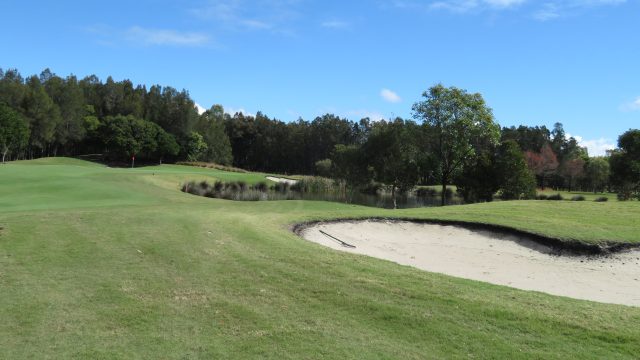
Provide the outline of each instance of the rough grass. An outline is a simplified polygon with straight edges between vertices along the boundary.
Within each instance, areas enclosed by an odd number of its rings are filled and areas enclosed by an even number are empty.
[[[623,203],[524,201],[395,211],[324,202],[291,201],[248,203],[198,197],[179,192],[173,181],[194,175],[219,179],[226,176],[250,183],[262,174],[246,174],[241,178],[213,170],[167,166],[140,170],[112,169],[51,159],[38,161],[52,166],[32,166],[31,162],[0,166],[0,349],[0,358],[266,358],[413,359],[436,358],[546,358],[568,359],[636,358],[640,350],[640,309],[570,299],[519,290],[425,272],[377,259],[337,252],[300,239],[288,230],[292,223],[323,218],[377,216],[409,216],[497,223],[555,236],[592,241],[604,238],[621,241],[638,241],[639,202]]]

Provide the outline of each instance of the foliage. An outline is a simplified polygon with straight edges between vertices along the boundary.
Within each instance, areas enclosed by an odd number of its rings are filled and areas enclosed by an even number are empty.
[[[191,132],[188,138],[187,145],[187,159],[192,162],[200,161],[205,156],[208,149],[207,143],[204,140],[203,136],[196,132]]]
[[[607,197],[599,197],[594,200],[596,202],[606,202],[610,199]]]
[[[595,193],[604,191],[608,184],[609,183],[610,169],[609,161],[602,157],[595,157],[589,159],[585,166],[585,177],[587,182],[587,186]]]
[[[105,148],[105,156],[110,159],[117,160],[124,160],[134,157],[141,159],[157,159],[160,161],[165,155],[176,155],[179,149],[175,139],[164,131],[161,127],[154,123],[133,117],[134,116],[107,116],[103,121],[98,129],[98,132]]]
[[[527,166],[524,156],[519,147],[514,141],[504,141],[499,148],[496,162],[497,172],[497,178],[499,179],[501,198],[507,200],[532,199],[536,196],[535,183],[535,178]]]
[[[572,201],[585,201],[585,197],[581,195],[576,195],[571,198]]]
[[[340,144],[335,146],[331,159],[332,163],[332,173],[335,178],[344,181],[346,186],[353,192],[356,188],[362,187],[370,183],[372,178],[372,174],[367,164],[367,158],[364,151],[360,145],[344,145]]]
[[[331,177],[332,173],[332,167],[333,167],[331,159],[322,159],[324,160],[320,160],[315,163],[316,173],[321,176],[324,177]]]
[[[413,104],[414,118],[421,120],[432,145],[432,151],[438,160],[440,181],[443,187],[443,193],[456,172],[461,169],[465,159],[488,145],[497,143],[500,136],[500,129],[494,122],[492,111],[485,103],[481,95],[477,93],[471,94],[462,89],[451,87],[447,88],[439,83],[423,93],[424,100]],[[442,198],[442,206],[446,199]]]
[[[640,199],[640,130],[629,130],[620,136],[618,140],[618,149],[613,152],[609,160],[611,172],[611,182],[618,194],[619,200],[628,200],[634,198]]]
[[[549,144],[545,144],[541,149],[540,153],[529,151],[525,152],[525,158],[528,166],[531,171],[540,177],[541,181],[541,187],[544,191],[545,185],[545,180],[555,173],[559,165],[556,155]]]
[[[0,103],[0,151],[2,155],[2,163],[5,163],[6,157],[13,152],[18,152],[27,144],[29,137],[29,129],[26,120],[18,113],[5,104]]]
[[[564,199],[562,195],[558,193],[558,194],[551,195],[547,197],[547,200],[562,200]]]
[[[202,135],[203,139],[207,146],[205,151],[197,157],[200,161],[217,163],[223,165],[231,165],[233,161],[232,150],[230,141],[225,129],[224,120],[224,109],[219,105],[214,105],[212,108],[204,112],[198,119],[195,128],[198,133]]]
[[[395,209],[396,207],[396,193],[399,192],[403,193],[413,188],[416,184],[418,180],[418,171],[417,158],[418,148],[412,138],[412,134],[403,120],[399,118],[393,121],[382,121],[375,124],[363,148],[373,172],[373,177],[375,181],[385,184],[390,188]]]

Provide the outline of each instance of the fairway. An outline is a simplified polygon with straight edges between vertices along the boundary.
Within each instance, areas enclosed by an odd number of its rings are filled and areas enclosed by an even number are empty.
[[[500,225],[567,241],[601,245],[640,243],[640,207],[637,202],[510,201],[439,208],[388,210],[328,202],[290,201],[235,202],[190,195],[179,191],[180,184],[190,180],[263,181],[268,174],[226,172],[213,169],[168,165],[130,169],[112,168],[69,158],[48,158],[0,165],[0,358],[168,358],[260,358],[413,359],[436,358],[547,358],[568,359],[636,358],[640,351],[640,308],[565,298],[432,273],[370,257],[340,252],[306,241],[290,230],[297,223],[344,218],[390,217],[464,221]]]

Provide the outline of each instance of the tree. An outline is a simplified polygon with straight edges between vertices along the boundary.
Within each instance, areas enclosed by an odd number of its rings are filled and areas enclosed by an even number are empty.
[[[0,103],[0,150],[2,153],[2,163],[5,163],[6,156],[11,152],[15,151],[15,152],[19,151],[27,144],[29,136],[29,131],[27,122],[20,114],[4,104]]]
[[[98,130],[99,136],[103,141],[105,148],[105,157],[111,159],[123,159],[136,157],[140,159],[162,158],[167,155],[176,155],[179,149],[177,144],[173,136],[165,132],[161,127],[154,123],[137,118],[131,115],[127,116],[117,115],[119,116],[107,116],[101,124]]]
[[[627,200],[633,197],[640,199],[640,130],[634,129],[626,132],[619,137],[618,142],[618,149],[614,150],[610,158],[611,178],[611,182],[618,193],[619,198],[623,200]]]
[[[225,131],[224,120],[224,111],[221,105],[214,105],[212,108],[204,112],[199,118],[195,126],[195,130],[202,135],[204,141],[207,145],[207,150],[202,156],[202,160],[216,163],[224,165],[230,165],[233,161],[232,151],[230,141]]]
[[[44,87],[37,76],[32,76],[27,81],[27,89],[23,104],[25,115],[29,122],[31,133],[29,144],[31,153],[35,149],[39,150],[40,155],[49,155],[50,145],[55,141],[55,130],[61,119],[59,109],[46,92]]]
[[[518,144],[513,141],[506,141],[501,144],[498,150],[496,162],[496,174],[500,184],[499,186],[502,199],[507,200],[529,199],[534,198],[536,194],[535,187],[535,177],[528,167],[523,154]]]
[[[188,139],[187,146],[187,157],[189,161],[199,161],[206,152],[207,150],[207,145],[203,137],[199,133],[195,132],[191,132],[191,133]]]
[[[585,166],[585,176],[588,184],[590,188],[594,193],[599,192],[603,192],[608,182],[610,174],[610,167],[609,163],[606,158],[600,157],[593,157],[595,158],[590,158]]]
[[[492,151],[483,151],[470,158],[466,161],[462,171],[456,177],[455,182],[466,203],[479,202],[489,202],[493,200],[493,196],[500,188],[500,180],[497,168],[495,162],[495,153]]]
[[[528,166],[536,175],[540,176],[541,182],[541,187],[544,191],[545,185],[545,179],[546,179],[555,173],[559,165],[557,158],[550,145],[545,143],[539,154],[528,150],[525,154],[525,158]]]
[[[331,177],[332,162],[331,159],[322,159],[324,160],[320,160],[315,163],[316,173],[321,176],[326,177]]]
[[[500,136],[500,128],[494,121],[491,109],[485,103],[481,95],[477,93],[471,94],[465,90],[454,87],[447,88],[439,84],[422,93],[425,100],[413,104],[414,117],[423,121],[439,163],[439,175],[442,186],[442,195],[441,204],[445,204],[446,188],[456,171],[460,170],[465,160],[486,144],[496,144]]]
[[[396,120],[387,122],[383,121],[375,124],[371,132],[367,141],[363,147],[367,158],[373,169],[374,179],[390,187],[391,191],[394,209],[398,207],[396,199],[397,192],[405,192],[414,187],[418,180],[418,168],[416,160],[418,149],[406,127],[405,123],[402,119],[398,118]]]
[[[156,139],[157,147],[155,153],[159,159],[159,163],[161,164],[165,156],[175,156],[179,154],[180,148],[174,137],[166,132],[158,126],[157,129]]]
[[[333,177],[344,181],[346,186],[351,194],[359,187],[368,184],[372,179],[372,175],[368,168],[367,161],[361,145],[347,145],[340,144],[336,145],[331,157]]]
[[[565,160],[561,168],[563,175],[567,178],[568,190],[572,192],[573,185],[576,180],[584,174],[585,161],[581,157]]]

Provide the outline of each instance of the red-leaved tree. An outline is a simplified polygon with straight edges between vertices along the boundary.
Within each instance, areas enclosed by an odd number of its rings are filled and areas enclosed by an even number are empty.
[[[525,158],[527,163],[532,172],[541,177],[541,187],[544,191],[545,183],[545,179],[554,174],[558,168],[559,164],[556,156],[549,144],[545,144],[539,154],[528,150],[525,154]]]

